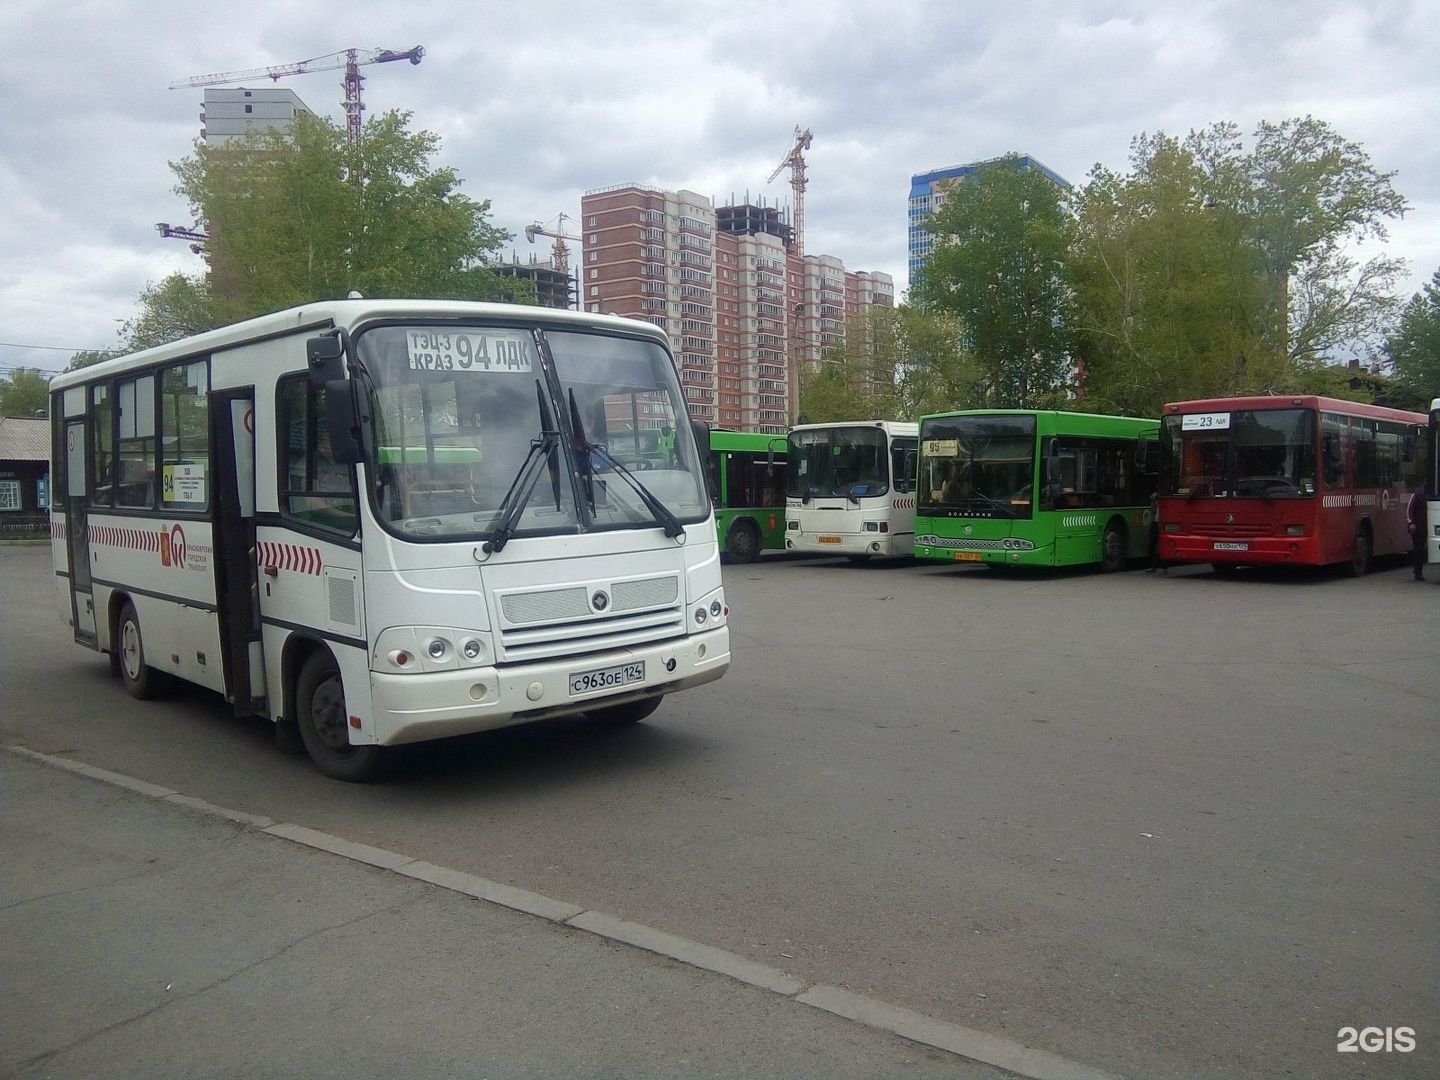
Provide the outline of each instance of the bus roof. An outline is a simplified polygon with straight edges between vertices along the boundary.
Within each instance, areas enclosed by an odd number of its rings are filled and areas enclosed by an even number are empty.
[[[1086,421],[1116,422],[1158,425],[1159,420],[1151,418],[1124,416],[1109,414],[1102,414],[1065,410],[995,409],[971,409],[969,410],[958,410],[922,415],[920,420],[965,416],[1029,416],[1053,418],[1063,423],[1067,419]]]
[[[666,333],[651,323],[639,319],[528,305],[425,299],[356,299],[321,301],[244,320],[56,376],[51,383],[52,391],[142,366],[222,351],[266,338],[313,331],[318,333],[337,325],[351,330],[368,321],[384,319],[500,319],[563,328],[587,327],[649,337],[668,346]]]
[[[912,422],[873,419],[873,420],[838,421],[830,422],[795,424],[789,431],[797,431],[854,427],[876,427],[881,428],[893,434],[906,435],[918,434],[918,423]]]
[[[712,428],[710,432],[710,449],[715,450],[774,450],[783,455],[786,450],[786,440],[784,435],[729,430]]]
[[[1266,395],[1254,396],[1214,398],[1168,403],[1163,408],[1163,415],[1242,410],[1252,411],[1294,408],[1306,408],[1346,415],[1397,421],[1413,424],[1424,424],[1429,419],[1423,414],[1363,403],[1314,395]]]

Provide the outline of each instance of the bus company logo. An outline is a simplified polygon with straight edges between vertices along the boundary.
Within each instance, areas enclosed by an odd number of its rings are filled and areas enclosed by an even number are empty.
[[[1391,491],[1387,488],[1382,490],[1380,497],[1380,504],[1383,512],[1388,512],[1393,508],[1399,506],[1399,499],[1393,495]]]
[[[179,524],[172,526],[168,531],[162,528],[159,535],[159,547],[162,566],[184,568],[186,564],[186,540],[184,532]]]

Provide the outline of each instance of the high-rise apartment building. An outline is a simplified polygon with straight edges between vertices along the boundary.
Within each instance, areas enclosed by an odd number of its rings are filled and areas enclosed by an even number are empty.
[[[976,171],[1001,159],[995,158],[941,169],[912,176],[908,207],[908,285],[914,286],[921,265],[933,248],[933,240],[926,227],[926,218],[943,204],[947,190]],[[1068,181],[1029,155],[1016,155],[1022,167],[1039,171],[1060,188],[1068,191],[1071,186]]]
[[[802,256],[792,251],[793,233],[776,209],[749,205],[714,208],[709,198],[690,191],[671,192],[632,183],[586,192],[581,203],[583,254],[580,276],[581,302],[586,310],[643,318],[667,330],[675,347],[691,416],[719,427],[781,434],[795,417],[800,370],[818,366],[823,348],[843,343],[845,319],[873,306],[893,306],[893,280],[884,273],[851,273],[834,256]]]
[[[220,145],[253,129],[271,127],[286,128],[298,112],[312,112],[293,91],[276,87],[257,89],[208,89],[204,91],[201,118],[202,126],[201,137],[210,146]]]

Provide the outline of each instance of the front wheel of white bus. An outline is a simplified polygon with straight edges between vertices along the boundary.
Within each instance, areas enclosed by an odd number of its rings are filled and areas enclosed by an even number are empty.
[[[335,660],[327,650],[319,648],[306,659],[297,678],[295,696],[297,725],[308,755],[323,774],[342,781],[359,782],[378,776],[386,758],[385,749],[377,745],[353,745],[349,742],[347,713],[341,676]]]

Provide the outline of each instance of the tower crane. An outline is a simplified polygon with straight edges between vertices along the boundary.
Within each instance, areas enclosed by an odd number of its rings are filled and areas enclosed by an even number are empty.
[[[169,89],[175,89],[243,82],[263,78],[277,81],[283,77],[315,71],[344,68],[344,108],[347,118],[347,132],[350,143],[356,143],[361,136],[363,104],[361,94],[363,78],[358,69],[362,65],[407,60],[414,66],[420,63],[425,51],[420,45],[402,52],[383,49],[361,50],[354,48],[291,64],[197,76],[171,83]]]
[[[539,222],[526,226],[524,230],[527,241],[534,243],[536,235],[554,238],[555,242],[552,250],[555,269],[562,273],[568,273],[568,249],[564,241],[569,240],[580,242],[583,237],[564,231],[565,221],[572,220],[566,213],[561,213],[555,220],[555,228],[552,229]]]
[[[806,187],[805,164],[803,152],[811,146],[812,134],[809,129],[802,130],[797,124],[792,145],[786,156],[768,177],[766,184],[773,182],[786,167],[790,168],[794,210],[794,249],[797,254],[803,254],[804,192]]]

